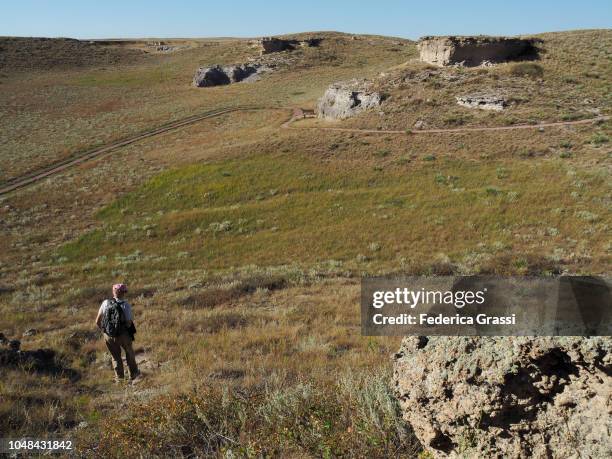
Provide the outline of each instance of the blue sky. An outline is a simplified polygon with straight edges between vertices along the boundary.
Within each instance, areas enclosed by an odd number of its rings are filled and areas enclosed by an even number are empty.
[[[0,35],[90,38],[119,37],[193,37],[232,36],[249,37],[305,31],[333,30],[356,33],[366,33],[415,38],[428,34],[487,34],[510,35],[587,28],[610,28],[612,24],[612,0],[510,0],[505,1],[483,0],[417,0],[374,0],[366,1],[326,0],[247,1],[243,0],[99,0],[5,0],[0,7]]]

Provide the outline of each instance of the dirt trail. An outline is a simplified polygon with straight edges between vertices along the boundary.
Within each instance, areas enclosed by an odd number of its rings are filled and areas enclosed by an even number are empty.
[[[357,128],[347,128],[324,126],[291,126],[296,121],[311,117],[305,114],[303,109],[294,109],[292,117],[282,125],[283,128],[294,129],[303,129],[322,130],[357,133],[380,134],[402,134],[406,135],[419,134],[446,133],[477,132],[514,130],[525,129],[532,129],[550,127],[586,124],[593,123],[610,119],[610,116],[601,116],[594,118],[572,121],[567,121],[532,124],[522,124],[506,126],[484,127],[475,127],[436,129],[408,130],[384,130]]]
[[[232,112],[253,110],[258,109],[253,107],[233,107],[229,108],[221,108],[168,123],[155,129],[96,148],[82,153],[76,156],[51,164],[46,168],[28,173],[18,177],[13,178],[0,185],[0,195],[6,194],[17,189],[19,189],[89,160],[110,152],[114,150],[153,136],[165,133],[200,121],[209,118]]]
[[[213,110],[169,123],[152,130],[87,151],[77,156],[52,164],[47,168],[13,178],[0,186],[0,196],[29,185],[56,174],[89,160],[100,156],[122,147],[150,137],[166,133],[193,124],[202,120],[237,111],[264,110],[278,110],[284,108],[244,107],[232,107]],[[422,134],[477,132],[516,130],[587,124],[608,120],[611,116],[601,116],[589,119],[581,120],[493,127],[474,127],[439,129],[407,130],[385,130],[350,128],[315,126],[293,126],[296,121],[310,117],[302,108],[294,108],[291,117],[279,127],[284,129],[301,130],[320,130],[369,134],[401,134],[405,135]]]

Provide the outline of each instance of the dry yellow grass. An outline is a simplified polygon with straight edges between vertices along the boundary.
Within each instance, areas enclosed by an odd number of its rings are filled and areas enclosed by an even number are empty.
[[[386,382],[397,338],[363,338],[359,331],[358,278],[364,274],[402,271],[411,273],[488,272],[548,275],[558,271],[609,274],[610,123],[529,131],[420,135],[375,135],[279,129],[293,106],[311,107],[330,82],[356,76],[372,77],[393,66],[392,74],[427,70],[411,61],[417,54],[412,42],[379,37],[351,38],[331,33],[319,49],[302,50],[295,69],[276,72],[257,83],[207,89],[189,88],[192,73],[199,64],[237,62],[254,53],[244,41],[197,42],[188,50],[107,68],[58,69],[37,74],[26,84],[19,75],[4,75],[0,89],[1,181],[100,143],[208,108],[249,103],[275,109],[229,114],[133,145],[0,199],[0,332],[19,338],[28,327],[40,332],[22,338],[24,350],[48,347],[57,351],[56,366],[77,371],[78,379],[71,380],[68,373],[32,373],[19,368],[5,368],[0,385],[0,430],[9,434],[77,436],[83,454],[94,456],[216,454],[305,456],[348,455],[415,456],[418,445],[401,421]],[[544,83],[511,79],[508,66],[466,71],[465,86],[419,84],[393,87],[384,116],[371,112],[341,125],[404,129],[423,116],[433,126],[446,126],[452,116],[469,116],[466,124],[501,124],[562,117],[579,97],[590,98],[603,114],[609,112],[609,62],[601,59],[602,50],[588,42],[609,40],[609,30],[545,35]],[[128,281],[139,330],[136,343],[146,378],[136,386],[114,387],[102,342],[91,331],[96,309],[114,281]],[[447,100],[457,91],[471,90],[494,81],[540,92],[514,112],[498,115],[462,111]],[[565,65],[580,54],[572,74],[580,83],[563,80]],[[425,102],[432,96],[441,100],[435,108]]]

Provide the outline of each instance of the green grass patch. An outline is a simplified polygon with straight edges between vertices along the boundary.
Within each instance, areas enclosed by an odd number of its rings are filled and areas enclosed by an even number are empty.
[[[534,230],[546,220],[542,215],[551,215],[559,226],[571,227],[573,221],[551,214],[550,202],[570,206],[576,205],[569,195],[570,179],[560,164],[504,165],[501,178],[499,164],[490,163],[476,168],[470,163],[458,160],[439,160],[435,166],[424,163],[419,169],[408,172],[397,167],[374,172],[371,168],[342,169],[339,162],[333,166],[304,158],[262,155],[246,159],[188,166],[160,174],[138,189],[99,211],[100,228],[61,248],[55,256],[67,263],[100,262],[121,268],[138,266],[163,270],[184,267],[226,268],[251,263],[264,266],[296,263],[306,266],[326,260],[353,260],[375,242],[383,248],[375,254],[374,266],[392,263],[400,254],[429,260],[435,251],[458,255],[486,240],[507,241],[507,228]]]

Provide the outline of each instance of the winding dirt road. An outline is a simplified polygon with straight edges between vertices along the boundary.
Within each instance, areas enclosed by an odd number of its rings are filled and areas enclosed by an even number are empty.
[[[48,167],[31,172],[11,179],[0,185],[0,195],[6,194],[10,192],[34,183],[72,167],[120,148],[150,137],[169,132],[185,126],[193,124],[202,120],[237,111],[242,111],[255,110],[258,108],[250,107],[232,107],[213,110],[195,115],[162,125],[155,129],[138,134],[134,136],[119,140],[98,148],[92,149],[58,162],[52,163]]]
[[[381,134],[402,134],[406,135],[419,134],[451,133],[472,132],[500,131],[526,129],[534,129],[572,125],[588,124],[608,120],[611,116],[601,116],[594,118],[572,121],[567,121],[531,124],[521,124],[505,126],[483,127],[471,127],[459,128],[437,129],[407,130],[383,130],[356,128],[349,128],[317,126],[305,126],[299,127],[291,126],[296,120],[307,118],[303,110],[298,108],[294,110],[292,118],[282,125],[283,128],[300,129],[326,130],[332,131],[358,133]]]
[[[277,110],[281,108],[272,108],[237,106],[239,107],[220,108],[171,122],[149,131],[111,143],[107,145],[86,151],[78,155],[52,164],[47,167],[12,179],[0,185],[0,195],[6,194],[62,172],[72,167],[144,139],[166,133],[198,122],[206,119],[237,111],[266,110]],[[610,116],[602,116],[584,120],[492,127],[473,127],[442,129],[405,130],[383,130],[318,126],[294,126],[294,122],[308,117],[302,108],[294,108],[291,117],[279,127],[286,129],[307,130],[318,130],[370,134],[401,134],[405,135],[424,134],[499,131],[542,128],[595,123],[610,119]]]

